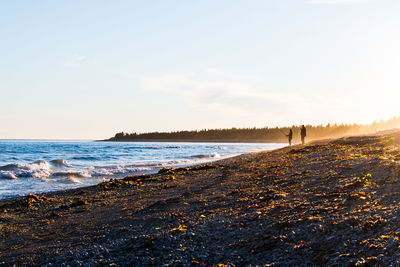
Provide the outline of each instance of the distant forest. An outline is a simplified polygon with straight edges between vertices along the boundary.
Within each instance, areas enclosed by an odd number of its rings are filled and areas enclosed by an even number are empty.
[[[219,142],[286,142],[289,129],[293,129],[293,140],[296,144],[300,139],[300,129],[301,125],[289,127],[279,127],[271,128],[267,127],[261,128],[242,128],[220,129],[210,129],[186,131],[162,132],[136,133],[130,133],[120,132],[105,141],[169,141],[206,142],[210,142],[214,141]],[[333,124],[313,126],[314,125],[305,125],[307,132],[306,141],[329,138],[336,138],[346,136],[367,134],[390,129],[397,128],[400,126],[400,117],[395,117],[388,120],[382,120],[368,125],[360,124]]]

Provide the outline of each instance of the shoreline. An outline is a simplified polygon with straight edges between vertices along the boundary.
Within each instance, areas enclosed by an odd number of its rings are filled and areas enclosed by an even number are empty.
[[[280,148],[274,148],[265,150],[257,151],[252,151],[244,153],[237,155],[235,154],[220,158],[212,160],[208,160],[203,162],[198,162],[194,163],[194,162],[187,164],[178,164],[172,167],[166,167],[169,168],[187,168],[194,167],[199,165],[210,164],[218,163],[219,161],[223,161],[235,158],[240,157],[244,155],[272,151],[281,149],[286,147]],[[107,180],[114,179],[120,180],[128,176],[156,175],[163,167],[157,167],[152,170],[144,171],[137,173],[130,173],[108,176],[96,177],[82,178],[85,179],[99,179],[103,178]],[[70,191],[76,191],[74,190],[84,189],[97,186],[99,184],[95,184],[91,185],[85,185],[81,187],[63,189],[51,191],[33,192],[30,193],[43,195],[52,194],[66,194]],[[0,198],[0,207],[3,201],[10,201],[23,198],[27,195],[23,195],[21,196],[13,196],[4,198]]]
[[[295,265],[346,265],[351,264],[400,265],[399,239],[400,209],[400,148],[400,132],[389,134],[374,136],[351,137],[281,148],[270,151],[254,152],[191,167],[160,170],[157,174],[130,176],[123,179],[107,181],[94,186],[0,201],[0,254],[0,264],[35,265],[53,264],[122,265],[177,264],[197,265],[229,264],[242,265],[256,264]]]
[[[48,157],[44,161],[42,155],[37,155],[39,160],[28,163],[23,162],[21,166],[27,165],[32,174],[38,168],[44,169],[42,179],[37,179],[29,176],[19,177],[20,169],[18,162],[9,162],[3,163],[4,167],[8,169],[10,174],[6,173],[4,177],[1,181],[0,199],[9,199],[25,195],[29,193],[42,194],[48,192],[52,192],[70,188],[80,188],[96,184],[103,178],[122,178],[127,175],[146,174],[151,174],[155,173],[164,166],[171,167],[185,167],[203,163],[216,161],[252,151],[267,150],[272,150],[285,144],[257,144],[231,145],[217,144],[218,146],[211,144],[201,144],[195,145],[185,144],[161,144],[141,145],[139,144],[132,146],[128,144],[122,145],[115,144],[115,145],[104,143],[93,147],[112,147],[104,153],[106,157],[109,150],[112,151],[114,147],[138,147],[138,149],[130,153],[129,159],[134,162],[129,162],[122,157],[117,160],[113,160],[113,165],[106,165],[111,163],[104,159],[101,163],[82,162],[87,165],[78,166],[73,160],[76,157],[81,157],[78,153],[65,159],[49,160],[58,156]],[[95,157],[102,158],[90,152],[86,157]],[[43,162],[48,165],[36,166],[37,162]],[[142,148],[150,147],[151,149],[144,152]],[[162,147],[171,148],[171,150],[166,150]],[[16,165],[12,170],[8,167]],[[144,154],[147,158],[140,156]],[[235,146],[235,149],[228,149]],[[63,165],[56,165],[60,162]],[[57,142],[55,146],[59,146]],[[68,158],[72,158],[71,162]]]
[[[140,142],[149,143],[153,142],[172,143],[269,143],[273,144],[286,143],[288,142],[285,140],[281,140],[281,142],[274,141],[268,140],[194,140],[196,139],[190,140],[171,140],[157,139],[151,140],[142,139],[138,140],[95,140],[95,142]]]

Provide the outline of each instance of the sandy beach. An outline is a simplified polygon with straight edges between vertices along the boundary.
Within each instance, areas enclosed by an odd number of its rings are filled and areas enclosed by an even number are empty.
[[[120,180],[106,181],[96,186],[0,201],[0,265],[7,265],[110,265],[203,265],[269,265],[273,266],[332,265],[358,265],[362,266],[389,265],[396,266],[400,264],[399,242],[400,226],[400,166],[399,131],[373,136],[353,137],[322,141],[288,147],[268,152],[251,153],[213,163],[178,169],[162,169],[157,175],[129,176]]]

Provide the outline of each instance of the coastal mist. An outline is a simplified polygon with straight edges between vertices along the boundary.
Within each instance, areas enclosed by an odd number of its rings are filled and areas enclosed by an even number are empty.
[[[213,161],[249,152],[274,149],[287,145],[276,143],[176,143],[154,142],[102,142],[80,141],[21,141],[6,140],[0,142],[0,199],[25,195],[29,193],[37,193],[76,188],[96,184],[104,178],[117,178],[129,175],[157,172],[161,167],[178,167]]]

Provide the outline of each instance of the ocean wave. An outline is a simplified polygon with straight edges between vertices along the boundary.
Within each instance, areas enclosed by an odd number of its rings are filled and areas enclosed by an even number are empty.
[[[90,161],[99,160],[100,158],[92,156],[74,156],[76,157],[72,157],[72,159],[77,160],[86,160]]]
[[[158,163],[157,165],[140,165],[142,166],[134,165],[118,165],[116,166],[98,167],[97,168],[93,167],[89,168],[89,170],[92,176],[109,176],[126,174],[131,173],[137,173],[141,172],[150,171],[158,167],[159,167]]]
[[[139,150],[137,149],[143,150],[150,149],[148,150],[167,149],[179,149],[184,147],[182,146],[176,145],[172,145],[170,146],[134,146],[124,147],[121,149],[128,150]]]
[[[67,178],[58,181],[56,182],[60,182],[66,184],[82,184],[82,180],[81,182],[77,177],[65,177]]]
[[[235,147],[230,147],[215,145],[211,145],[213,146],[206,146],[206,148],[210,148],[224,150],[231,149],[235,149]]]
[[[78,178],[87,177],[91,177],[91,175],[88,171],[84,170],[76,170],[72,169],[60,171],[61,166],[64,169],[69,167],[65,160],[61,159],[57,159],[49,162],[43,160],[39,160],[32,163],[16,163],[10,164],[0,167],[0,178],[5,179],[32,178],[38,178],[61,177],[80,177]]]
[[[68,165],[66,160],[62,159],[53,159],[55,160],[51,160],[50,162],[53,166],[60,167],[69,167],[69,165]]]
[[[13,179],[21,177],[31,177],[36,178],[49,177],[52,173],[51,169],[51,165],[47,162],[42,160],[38,160],[38,161],[31,163],[20,163],[10,164],[0,167],[0,177],[13,177]]]
[[[89,171],[85,170],[73,171],[75,170],[71,170],[67,171],[63,171],[57,172],[52,173],[51,177],[61,177],[78,178],[88,178],[92,177],[91,173]]]
[[[150,171],[160,167],[160,164],[154,164],[154,163],[138,165],[123,165],[92,167],[76,169],[68,165],[64,159],[57,159],[49,162],[41,160],[31,163],[16,163],[10,164],[0,167],[0,179],[36,178],[44,180],[48,179],[75,178],[86,178],[106,176],[111,176]]]
[[[3,179],[18,179],[17,175],[16,177],[15,174],[13,172],[7,171],[0,171],[0,178]]]
[[[215,152],[210,154],[202,154],[191,156],[187,158],[175,159],[159,162],[145,162],[131,165],[127,164],[107,166],[75,167],[71,166],[65,159],[56,159],[48,161],[40,160],[30,163],[14,163],[5,165],[0,167],[0,179],[36,178],[45,181],[47,179],[50,181],[64,179],[80,179],[98,177],[105,177],[119,176],[138,173],[149,172],[157,170],[164,165],[173,167],[181,165],[192,164],[205,161],[213,160],[221,158],[220,154]]]
[[[221,155],[215,152],[214,153],[206,155],[204,154],[202,154],[190,156],[190,158],[200,159],[204,159],[208,158],[213,159],[222,157],[221,156]]]

